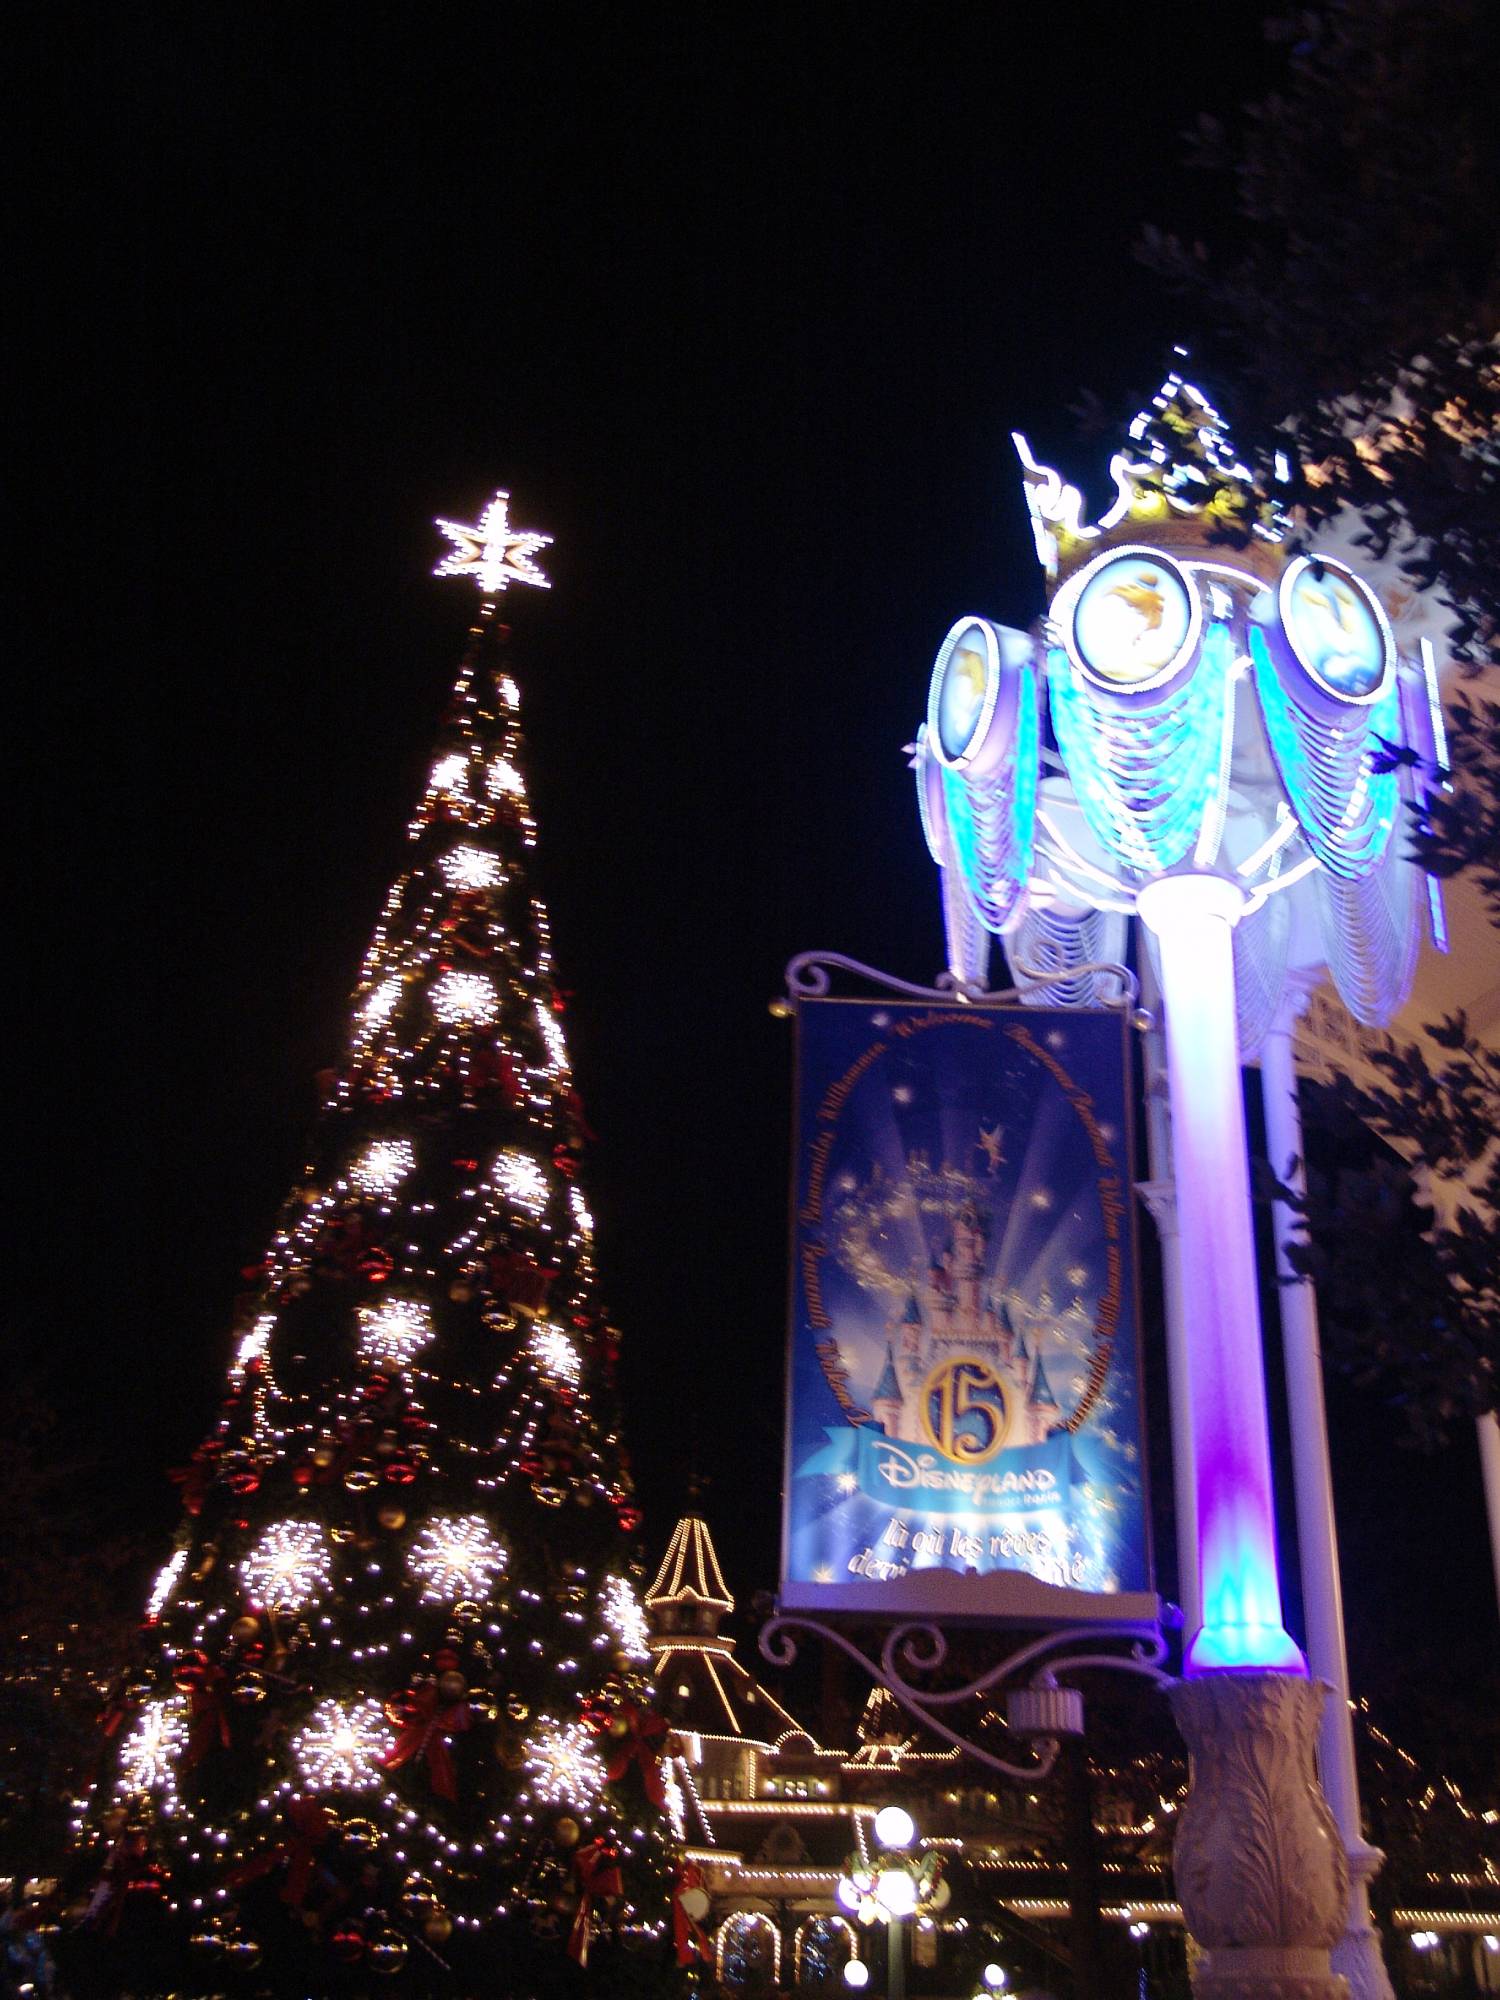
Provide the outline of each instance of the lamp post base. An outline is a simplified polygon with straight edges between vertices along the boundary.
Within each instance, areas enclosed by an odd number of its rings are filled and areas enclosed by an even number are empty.
[[[1371,1918],[1367,1885],[1384,1860],[1383,1850],[1361,1842],[1347,1849],[1351,1889],[1343,1934],[1331,1951],[1332,1967],[1348,1979],[1353,2000],[1394,2000],[1394,1991],[1382,1954],[1380,1935]]]
[[[1195,2000],[1350,2000],[1350,1982],[1332,1967],[1330,1953],[1343,1936],[1348,1909],[1348,1862],[1337,1827],[1315,1777],[1314,1746],[1325,1689],[1296,1674],[1207,1673],[1174,1686],[1169,1699],[1193,1760],[1190,1792],[1179,1822],[1174,1857],[1176,1885],[1188,1929],[1203,1954],[1194,1976]]]

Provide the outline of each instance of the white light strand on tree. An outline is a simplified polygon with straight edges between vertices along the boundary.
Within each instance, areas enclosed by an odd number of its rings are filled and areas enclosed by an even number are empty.
[[[408,1553],[408,1565],[414,1577],[421,1583],[424,1602],[443,1602],[485,1598],[507,1562],[506,1552],[482,1514],[434,1516],[417,1537]]]
[[[601,1596],[601,1613],[605,1622],[616,1638],[621,1649],[634,1660],[645,1661],[650,1658],[649,1629],[642,1608],[628,1579],[618,1575],[605,1578]]]
[[[186,1564],[188,1551],[184,1548],[178,1550],[169,1561],[159,1572],[153,1583],[147,1602],[145,1616],[148,1621],[154,1621],[160,1614],[172,1594]]]
[[[569,1067],[565,1040],[561,1029],[552,1013],[539,999],[535,1004],[535,1012],[540,1032],[548,1051],[550,1064],[555,1074],[565,1074]]]

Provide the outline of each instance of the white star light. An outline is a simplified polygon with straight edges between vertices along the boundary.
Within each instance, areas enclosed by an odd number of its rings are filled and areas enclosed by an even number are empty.
[[[496,597],[514,580],[545,588],[551,586],[532,558],[553,539],[543,534],[512,529],[508,521],[509,493],[500,490],[490,502],[476,527],[441,519],[436,524],[454,545],[434,571],[435,576],[472,576],[484,597]]]
[[[433,1516],[414,1543],[408,1554],[408,1565],[423,1587],[423,1600],[430,1602],[453,1602],[462,1598],[484,1598],[507,1561],[506,1553],[481,1514]]]
[[[435,982],[428,993],[433,1012],[444,1025],[461,1027],[491,1025],[499,1014],[499,1002],[493,982],[483,973],[447,971]]]
[[[494,854],[476,846],[466,844],[459,846],[440,858],[438,865],[449,888],[455,892],[470,891],[492,888],[498,885],[502,878],[500,863]]]
[[[568,1336],[549,1322],[539,1321],[533,1328],[528,1345],[533,1360],[542,1371],[556,1382],[568,1388],[576,1388],[581,1378],[582,1368],[581,1358]]]
[[[533,1216],[540,1215],[547,1205],[551,1189],[541,1165],[531,1156],[515,1149],[507,1149],[497,1156],[492,1173],[493,1184],[506,1199]]]
[[[351,1168],[351,1178],[362,1193],[369,1195],[389,1195],[415,1167],[414,1149],[410,1140],[400,1138],[393,1140],[378,1140],[371,1143]]]
[[[417,1301],[389,1297],[377,1306],[358,1308],[361,1353],[369,1361],[401,1367],[409,1364],[417,1352],[433,1338],[433,1330],[428,1307]]]
[[[369,1698],[345,1706],[331,1699],[320,1702],[305,1725],[293,1739],[293,1749],[306,1784],[317,1789],[365,1790],[377,1785],[383,1777],[380,1760],[394,1745],[381,1705]]]
[[[532,1779],[532,1797],[547,1806],[567,1804],[586,1809],[598,1803],[606,1778],[605,1767],[595,1748],[593,1733],[581,1722],[562,1725],[551,1717],[539,1717],[534,1738],[527,1747],[526,1764]]]
[[[189,1732],[186,1701],[176,1696],[146,1702],[121,1747],[116,1786],[118,1795],[160,1789],[170,1796],[175,1793],[175,1759],[185,1744]]]
[[[284,1521],[270,1525],[240,1566],[242,1578],[254,1602],[275,1610],[298,1611],[321,1589],[328,1587],[331,1575],[331,1558],[323,1530],[316,1522]]]

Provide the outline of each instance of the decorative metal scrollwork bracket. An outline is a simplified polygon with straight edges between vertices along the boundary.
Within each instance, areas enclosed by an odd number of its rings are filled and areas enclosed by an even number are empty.
[[[939,1626],[923,1621],[904,1621],[889,1630],[877,1661],[832,1626],[806,1614],[786,1613],[773,1617],[759,1633],[759,1650],[769,1664],[784,1668],[795,1662],[799,1646],[794,1632],[809,1632],[839,1648],[925,1728],[991,1770],[1021,1781],[1042,1778],[1053,1768],[1064,1736],[1082,1732],[1082,1697],[1059,1678],[1082,1670],[1110,1670],[1133,1674],[1164,1688],[1176,1678],[1162,1666],[1168,1643],[1161,1629],[1143,1634],[1138,1626],[1080,1624],[1061,1628],[1024,1645],[979,1676],[956,1687],[937,1690],[916,1685],[908,1676],[938,1673],[948,1658],[948,1641]],[[1008,1726],[1031,1739],[1035,1760],[1028,1764],[1012,1763],[957,1731],[938,1712],[995,1692],[1008,1682]],[[1098,1650],[1106,1643],[1124,1647],[1122,1651]],[[1082,1650],[1056,1652],[1071,1645]]]
[[[1028,994],[1057,984],[1061,976],[1071,980],[1090,973],[1111,975],[1119,982],[1120,998],[1108,1004],[1138,1012],[1140,988],[1136,974],[1124,964],[1101,961],[1066,967],[1065,974],[1015,964],[1021,983],[1014,987],[993,990],[964,980],[949,970],[940,973],[931,987],[905,981],[838,952],[808,951],[791,958],[785,972],[787,992],[791,1001],[826,997],[831,987],[831,972],[835,970],[852,974],[890,992],[907,998],[950,1003],[957,999],[974,1006],[1014,1005]]]

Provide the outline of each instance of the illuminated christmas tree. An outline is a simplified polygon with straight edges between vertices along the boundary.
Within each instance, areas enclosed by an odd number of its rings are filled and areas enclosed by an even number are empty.
[[[578,1170],[587,1129],[573,1082],[544,909],[527,882],[535,828],[528,809],[516,686],[495,604],[508,582],[546,583],[533,558],[547,538],[511,530],[502,493],[475,528],[439,523],[455,546],[437,573],[473,576],[483,600],[410,834],[410,862],[390,892],[358,980],[347,1053],[327,1075],[308,1168],[286,1203],[237,1334],[221,1417],[185,1473],[182,1531],[151,1595],[140,1659],[105,1717],[111,1746],[82,1831],[96,1883],[80,1937],[81,1981],[105,1990],[365,1992],[375,1972],[396,1992],[668,1991],[670,1857],[659,1764],[664,1728],[649,1706],[647,1633],[634,1588],[637,1512],[613,1410],[615,1339],[596,1302],[591,1219]]]

